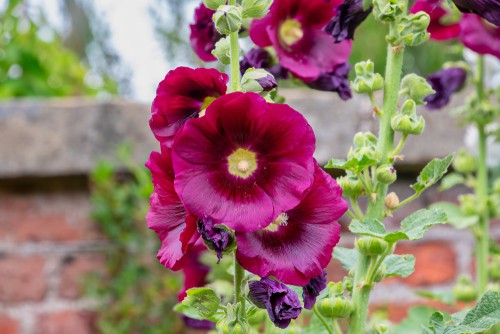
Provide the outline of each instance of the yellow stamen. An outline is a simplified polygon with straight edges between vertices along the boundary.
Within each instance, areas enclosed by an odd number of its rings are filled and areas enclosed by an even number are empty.
[[[300,22],[296,20],[292,19],[288,19],[282,23],[279,28],[279,38],[286,46],[290,46],[294,44],[299,41],[303,37],[304,33]]]
[[[237,176],[243,178],[248,178],[257,168],[257,162],[256,155],[254,152],[241,148],[239,148],[227,157],[228,164],[228,170],[232,175]]]
[[[274,232],[278,231],[279,227],[282,226],[286,226],[288,222],[288,215],[287,217],[286,213],[282,213],[270,224],[263,230],[265,230],[270,232]]]

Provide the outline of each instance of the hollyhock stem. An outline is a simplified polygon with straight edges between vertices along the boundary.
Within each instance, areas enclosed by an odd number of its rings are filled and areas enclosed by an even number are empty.
[[[368,310],[368,303],[371,289],[371,285],[366,285],[365,278],[368,272],[368,268],[370,267],[371,257],[363,254],[359,254],[358,266],[355,273],[353,291],[352,297],[353,311],[350,318],[349,334],[357,334],[366,333],[365,328]]]
[[[322,323],[324,327],[327,331],[330,334],[334,334],[332,330],[328,324],[325,320],[321,315],[317,309],[315,304],[312,310],[315,315]]]
[[[241,313],[245,314],[245,300],[243,287],[243,283],[245,275],[244,269],[241,266],[238,262],[236,258],[236,252],[234,252],[234,286],[235,302],[237,303],[241,303],[241,305],[243,312]]]
[[[231,33],[229,37],[230,37],[230,59],[231,81],[231,85],[232,91],[240,91],[240,79],[239,58],[240,54],[239,41],[239,32],[237,31]],[[236,0],[229,0],[228,5],[236,5]]]

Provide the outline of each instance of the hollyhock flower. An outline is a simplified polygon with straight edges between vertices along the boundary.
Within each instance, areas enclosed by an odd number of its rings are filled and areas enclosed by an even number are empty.
[[[208,8],[202,3],[195,10],[194,24],[190,24],[190,42],[193,49],[197,56],[203,61],[207,62],[216,61],[217,59],[211,52],[215,49],[215,45],[222,37],[216,29],[212,17],[215,11]]]
[[[311,279],[309,283],[303,287],[303,295],[302,293],[304,304],[304,308],[311,310],[316,302],[316,299],[322,291],[326,288],[327,284],[326,279],[326,270],[323,270],[322,274],[316,277]]]
[[[309,283],[311,278],[321,275],[331,259],[333,249],[340,237],[340,226],[337,221],[347,211],[347,204],[342,198],[342,190],[335,180],[316,165],[313,183],[310,190],[296,207],[281,214],[266,229],[252,233],[236,233],[236,237],[238,246],[236,256],[242,267],[251,272],[262,277],[273,276],[285,283],[301,286]]]
[[[287,105],[268,103],[259,94],[235,92],[221,97],[212,103],[202,119],[190,119],[177,134],[173,147],[173,164],[176,175],[175,187],[187,208],[197,216],[208,215],[215,224],[223,224],[237,231],[247,232],[261,230],[271,223],[279,214],[292,208],[300,202],[304,193],[312,184],[314,167],[313,154],[315,146],[315,136],[310,126],[302,115]]]
[[[324,73],[319,76],[316,80],[306,84],[311,88],[323,91],[337,92],[342,100],[349,100],[352,96],[351,90],[348,78],[349,74],[349,71],[351,67],[348,63],[344,63],[337,66],[333,72],[329,73]]]
[[[348,60],[351,48],[351,42],[347,40],[335,45],[332,36],[322,29],[335,14],[335,10],[342,0],[329,1],[321,0],[274,0],[269,12],[264,18],[253,21],[250,27],[250,36],[254,43],[261,47],[273,46],[281,65],[299,78],[306,82],[314,81],[323,73],[331,73],[337,65],[344,63]]]
[[[368,16],[372,12],[372,7],[366,10],[363,9],[363,0],[346,0],[339,6],[337,15],[329,21],[324,30],[334,37],[335,43],[339,43],[346,39],[353,39],[355,30]]]
[[[151,111],[152,115],[149,123],[155,137],[163,144],[171,147],[175,135],[178,131],[188,119],[199,117],[211,102],[226,92],[229,79],[227,75],[214,69],[179,67],[168,72],[163,81],[161,81],[157,89],[155,98],[152,104]]]
[[[272,65],[273,61],[271,54],[263,48],[253,48],[248,51],[240,62],[240,71],[242,75],[250,68],[260,68],[264,69],[273,75],[277,79],[288,79],[288,71],[279,64]]]
[[[423,11],[429,14],[431,20],[427,30],[431,34],[429,38],[436,40],[446,40],[459,37],[460,29],[459,23],[447,23],[442,21],[449,15],[449,11],[442,6],[443,0],[417,0],[411,9],[410,13],[416,13],[420,11]]]
[[[497,26],[500,26],[500,0],[452,0],[455,4],[462,12],[467,13],[474,13],[478,15]]]
[[[455,67],[443,69],[427,77],[427,80],[436,92],[434,94],[427,96],[424,100],[428,109],[439,109],[448,104],[453,93],[457,92],[464,86],[467,75],[467,72],[463,68]]]
[[[478,16],[474,14],[464,14],[460,22],[461,31],[460,35],[460,39],[466,47],[480,54],[490,54],[500,59],[500,27],[495,26],[483,20]]]
[[[212,219],[205,215],[202,219],[198,219],[197,225],[198,231],[209,248],[214,250],[216,252],[218,259],[219,264],[225,250],[233,244],[234,240],[233,234],[226,228],[214,226]]]
[[[251,300],[257,307],[266,309],[271,320],[276,326],[283,329],[287,328],[291,321],[291,319],[296,319],[299,315],[302,309],[299,298],[295,292],[284,284],[269,278],[263,278],[259,281],[254,281],[249,283],[249,296]]]
[[[154,191],[150,199],[151,206],[146,218],[149,228],[156,232],[162,244],[158,252],[157,257],[164,266],[173,270],[178,270],[183,266],[186,256],[193,245],[198,239],[199,235],[196,229],[196,217],[185,210],[174,188],[174,175],[172,166],[171,153],[170,149],[163,147],[161,153],[156,152],[152,152],[149,159],[146,163],[146,167],[150,169],[154,186]]]

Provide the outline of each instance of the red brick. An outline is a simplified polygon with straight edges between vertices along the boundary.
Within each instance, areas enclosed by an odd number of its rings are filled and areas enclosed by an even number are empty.
[[[450,245],[443,241],[430,241],[432,242],[412,243],[402,243],[398,244],[395,253],[400,254],[412,254],[416,257],[415,272],[407,278],[398,278],[408,285],[415,286],[422,286],[452,282],[455,280],[457,273],[456,256],[454,251]]]
[[[96,273],[100,275],[103,275],[105,271],[105,257],[101,254],[83,254],[65,259],[62,265],[60,286],[59,291],[60,296],[64,298],[74,299],[80,297],[83,292],[85,278],[92,273]]]
[[[44,266],[45,262],[42,257],[34,256],[30,257],[12,256],[0,257],[0,301],[12,303],[26,301],[39,301],[45,296],[47,288],[47,284],[44,273]]]
[[[6,315],[0,314],[0,333],[5,334],[19,334],[20,332],[20,327],[18,321],[9,317]]]
[[[94,313],[81,311],[80,312],[72,311],[63,311],[65,312],[43,314],[39,316],[37,324],[37,330],[36,334],[90,334],[97,333],[97,329],[95,327],[95,319],[96,317]]]

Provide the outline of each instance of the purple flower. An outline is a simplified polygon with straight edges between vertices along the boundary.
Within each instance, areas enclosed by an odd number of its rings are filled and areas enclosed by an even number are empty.
[[[330,20],[324,29],[325,31],[333,36],[335,43],[339,43],[346,39],[353,40],[355,30],[367,17],[372,12],[372,7],[366,10],[363,9],[363,0],[344,0],[344,2],[339,6],[337,15]]]
[[[417,0],[411,9],[411,13],[416,13],[420,11],[424,11],[425,13],[429,14],[431,20],[427,30],[431,34],[430,37],[432,39],[441,41],[459,37],[460,27],[458,23],[443,23],[443,18],[449,15],[449,11],[442,7],[441,4],[443,0]]]
[[[348,78],[351,66],[347,63],[344,63],[337,66],[333,72],[329,73],[324,73],[319,76],[316,80],[312,82],[306,83],[311,88],[323,91],[337,92],[342,100],[347,100],[352,97],[351,90]]]
[[[202,219],[198,219],[197,226],[198,231],[209,248],[214,250],[216,252],[218,259],[218,263],[219,263],[224,251],[234,242],[234,237],[230,230],[224,227],[214,226],[212,219],[205,215]]]
[[[251,300],[257,307],[266,309],[271,320],[276,326],[283,329],[287,328],[291,321],[291,319],[296,319],[299,315],[302,309],[299,298],[295,292],[284,284],[269,278],[263,278],[259,281],[254,281],[249,283],[249,296]]]
[[[195,118],[188,120],[176,136],[173,147],[173,162],[176,178],[174,187],[188,210],[199,217],[209,216],[215,224],[223,224],[237,231],[244,232],[258,231],[266,227],[281,213],[293,208],[301,201],[306,190],[310,188],[313,180],[315,138],[312,129],[303,116],[289,106],[282,104],[269,103],[258,94],[236,92],[219,97],[208,108],[203,118]]]
[[[216,12],[206,7],[202,2],[199,7],[197,7],[195,11],[194,24],[190,25],[191,32],[190,37],[191,46],[198,57],[203,61],[208,62],[215,61],[218,59],[211,53],[215,48],[215,44],[222,37],[216,29],[211,16]]]
[[[321,291],[325,289],[327,285],[326,280],[326,270],[323,270],[323,274],[311,279],[309,283],[303,287],[303,295],[302,293],[304,304],[304,308],[311,310],[315,304],[317,296],[321,293]]]
[[[452,94],[460,90],[464,85],[468,73],[463,69],[458,67],[454,67],[441,70],[427,77],[427,80],[436,92],[434,94],[427,96],[424,100],[428,109],[440,109],[449,103]]]
[[[478,15],[497,26],[500,26],[500,0],[452,0],[455,4],[462,12],[467,13],[474,13]]]
[[[277,79],[288,79],[288,71],[279,64],[272,65],[273,61],[271,54],[263,48],[253,48],[248,51],[240,62],[240,71],[242,75],[250,68],[260,68],[264,69],[269,72]]]
[[[266,77],[257,79],[256,80],[260,86],[261,86],[264,92],[268,92],[277,87],[277,83],[273,75],[267,75]]]
[[[275,0],[272,5],[268,14],[264,18],[253,20],[250,29],[250,36],[256,45],[261,47],[274,46],[280,64],[294,75],[306,82],[314,81],[323,73],[331,73],[336,66],[347,61],[351,50],[351,41],[347,40],[335,45],[333,37],[322,29],[334,15],[341,0],[330,1],[320,0]]]
[[[235,233],[238,246],[236,256],[238,261],[244,269],[262,277],[273,276],[287,284],[302,286],[308,284],[311,278],[321,275],[331,259],[333,249],[340,237],[340,226],[337,221],[347,211],[347,204],[342,198],[342,190],[333,178],[326,173],[316,164],[313,183],[309,191],[298,205],[292,209],[275,216],[273,223],[263,230],[252,233]]]
[[[215,323],[208,320],[200,320],[188,317],[189,316],[182,315],[182,318],[186,327],[194,329],[207,330],[214,329],[215,327]]]
[[[490,54],[500,59],[500,27],[495,26],[483,20],[478,16],[474,14],[464,14],[460,22],[460,26],[461,30],[460,35],[460,39],[466,47],[480,54]]]

